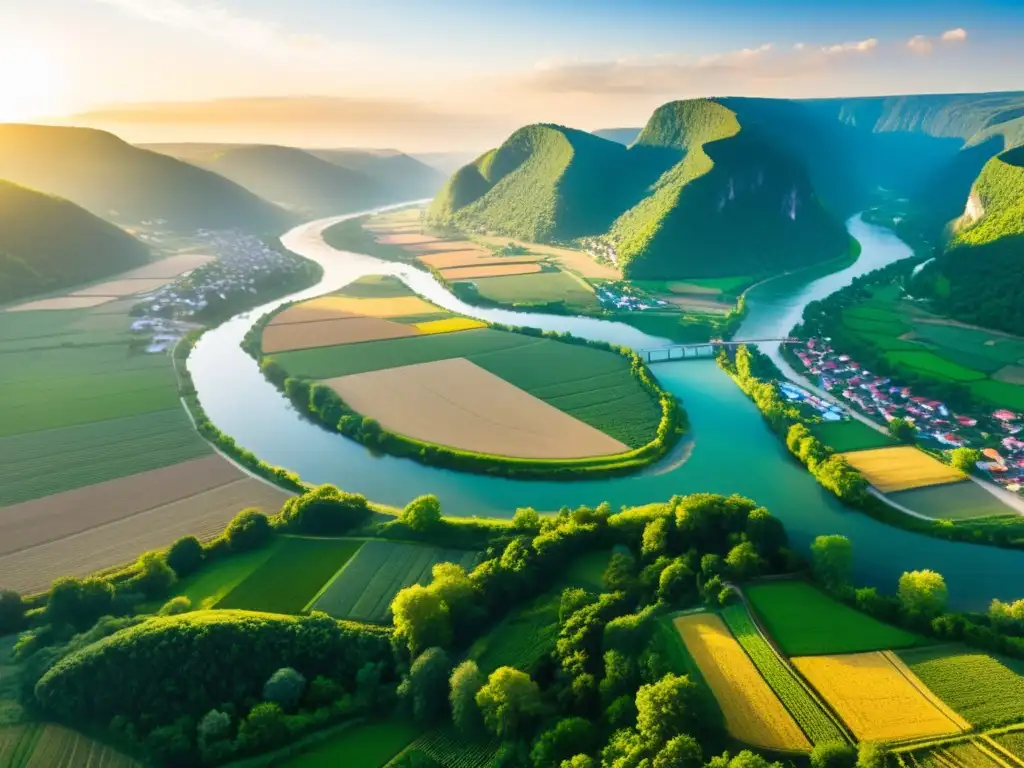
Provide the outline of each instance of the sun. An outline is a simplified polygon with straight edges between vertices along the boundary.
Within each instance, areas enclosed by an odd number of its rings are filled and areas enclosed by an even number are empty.
[[[25,45],[0,43],[0,122],[14,122],[54,114],[60,107],[61,77],[53,57],[46,49]]]

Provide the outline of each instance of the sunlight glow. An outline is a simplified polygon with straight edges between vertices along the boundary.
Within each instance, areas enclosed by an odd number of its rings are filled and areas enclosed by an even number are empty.
[[[20,121],[55,113],[60,107],[62,92],[62,76],[52,54],[42,48],[21,44],[9,45],[0,40],[0,122]]]

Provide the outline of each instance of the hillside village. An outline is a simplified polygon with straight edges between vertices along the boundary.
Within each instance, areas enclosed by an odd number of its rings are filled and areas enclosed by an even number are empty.
[[[921,438],[931,441],[945,448],[968,447],[981,449],[986,459],[977,464],[995,482],[1013,491],[1020,491],[1024,486],[1024,442],[1016,436],[1024,429],[1024,417],[1004,408],[979,417],[953,413],[943,402],[913,394],[912,388],[865,370],[849,356],[834,351],[825,339],[813,338],[792,351],[821,387],[866,416],[890,422],[896,418],[903,418],[914,424]]]

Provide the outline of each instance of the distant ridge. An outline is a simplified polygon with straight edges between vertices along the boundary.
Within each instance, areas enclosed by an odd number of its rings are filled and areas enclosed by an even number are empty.
[[[638,127],[625,127],[623,128],[615,128],[599,129],[592,131],[593,135],[628,146],[634,142],[643,129]]]

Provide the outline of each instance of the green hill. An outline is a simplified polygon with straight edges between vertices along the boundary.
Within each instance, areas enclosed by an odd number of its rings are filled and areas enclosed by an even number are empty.
[[[401,202],[429,197],[437,193],[444,184],[446,177],[442,172],[409,155],[391,150],[325,149],[321,150],[307,150],[313,155],[330,163],[364,173],[383,190],[387,202]]]
[[[117,227],[98,218],[73,203],[0,180],[0,303],[105,277],[145,263],[149,257],[147,247]]]
[[[219,175],[167,156],[135,147],[106,132],[81,128],[7,124],[0,126],[0,178],[70,200],[102,218],[128,225],[159,221],[161,228],[183,231],[236,228],[265,233],[282,231],[294,221],[289,214]]]

